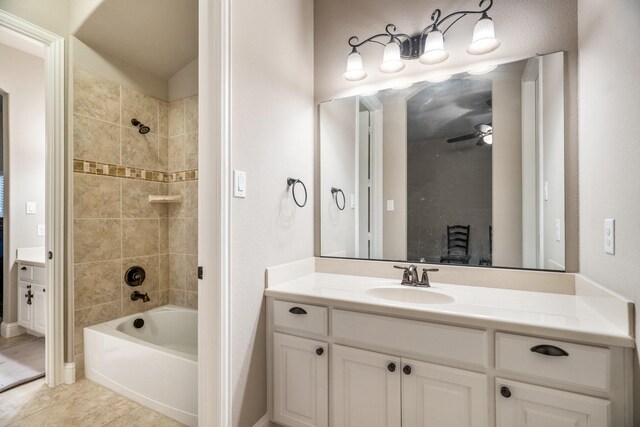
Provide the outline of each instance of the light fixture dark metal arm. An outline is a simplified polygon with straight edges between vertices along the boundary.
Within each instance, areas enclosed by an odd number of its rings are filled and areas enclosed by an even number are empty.
[[[349,38],[348,43],[354,50],[358,48],[367,43],[371,42],[379,44],[385,46],[386,44],[377,40],[382,37],[388,37],[391,39],[388,41],[398,40],[399,44],[403,41],[399,38],[411,39],[409,35],[402,33],[394,33],[397,29],[394,24],[388,24],[385,29],[386,32],[374,35],[359,43],[359,39],[356,35]]]

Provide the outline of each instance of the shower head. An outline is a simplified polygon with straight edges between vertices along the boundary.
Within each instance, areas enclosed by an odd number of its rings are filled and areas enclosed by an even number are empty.
[[[137,126],[139,129],[139,133],[144,135],[150,132],[150,127],[143,124],[138,120],[135,118],[134,117],[131,121],[131,122],[133,126]]]

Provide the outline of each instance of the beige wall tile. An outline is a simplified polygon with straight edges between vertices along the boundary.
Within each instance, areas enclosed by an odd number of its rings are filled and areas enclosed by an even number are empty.
[[[166,217],[168,208],[165,204],[149,203],[149,195],[155,195],[159,194],[159,183],[139,180],[127,179],[121,179],[122,183],[122,218],[153,218]]]
[[[80,353],[82,354],[77,354],[74,356],[74,360],[76,372],[76,381],[85,377],[84,358],[84,354]]]
[[[192,96],[184,100],[185,106],[185,132],[189,133],[194,132],[198,132],[198,96]]]
[[[170,137],[168,141],[168,170],[171,172],[175,172],[185,170],[185,135],[180,135],[178,136]]]
[[[161,218],[159,221],[159,254],[169,254],[169,220],[165,218]]]
[[[169,254],[169,263],[170,289],[176,289],[185,290],[186,286],[185,268],[186,256],[182,254]]]
[[[169,166],[169,151],[168,153],[169,148],[168,144],[169,138],[162,136],[159,137],[158,160],[158,170],[164,172],[169,172],[168,164]]]
[[[76,114],[75,113],[73,127],[73,146],[74,150],[73,157],[79,159],[95,161],[112,164],[120,164],[120,126]]]
[[[198,218],[186,218],[184,221],[184,239],[185,243],[184,252],[185,254],[196,255],[198,252]]]
[[[129,258],[123,258],[121,262],[121,268],[120,273],[122,288],[122,298],[129,298],[130,294],[136,290],[142,293],[149,292],[155,292],[160,290],[159,261],[159,255],[154,255],[152,256]],[[135,266],[140,266],[145,270],[146,276],[141,286],[130,286],[125,283],[124,278],[127,270]]]
[[[121,258],[121,219],[74,219],[74,263],[83,262],[100,261]]]
[[[184,217],[197,217],[198,213],[198,181],[196,180],[194,181],[189,181],[185,182],[185,192],[183,206],[184,204]]]
[[[155,134],[159,134],[159,101],[158,99],[126,87],[122,87],[122,111],[121,124],[125,127],[135,129],[131,123],[132,118],[136,118],[145,125],[151,128],[150,133]]]
[[[159,296],[158,301],[159,306],[165,305],[169,304],[169,293],[170,293],[169,289],[165,289],[167,290],[162,290],[159,292]]]
[[[74,308],[79,309],[109,302],[117,300],[121,298],[122,290],[121,282],[123,282],[119,269],[121,264],[120,259],[100,262],[77,264],[74,265]]]
[[[168,184],[168,195],[182,195],[182,203],[173,203],[169,205],[169,217],[184,217],[186,212],[185,207],[186,203],[186,182],[176,182]]]
[[[198,168],[198,133],[190,133],[186,135],[184,141],[184,169],[189,170]]]
[[[196,309],[198,308],[198,296],[197,292],[192,292],[186,291],[185,294],[185,307]]]
[[[126,166],[139,168],[149,170],[158,170],[159,163],[158,140],[158,134],[150,134],[142,135],[137,131],[122,127],[121,138],[122,142],[121,147],[122,164]]]
[[[122,254],[123,258],[140,257],[140,256],[155,255],[159,253],[159,219],[122,219]]]
[[[185,222],[183,218],[169,218],[169,253],[174,254],[185,254]]]
[[[197,264],[198,260],[197,255],[186,255],[185,260],[185,288],[187,291],[196,292],[198,291]]]
[[[169,254],[160,254],[159,257],[159,284],[160,290],[168,290],[170,287],[170,273]]]
[[[119,179],[105,176],[100,176],[78,173],[74,173],[73,178],[74,182],[73,186],[74,218],[120,218],[120,186]]]
[[[104,304],[97,305],[85,308],[74,310],[74,335],[75,353],[78,354],[83,353],[83,328],[89,326],[97,324],[121,317],[122,313],[121,305],[121,301],[119,298],[118,300]]]
[[[74,73],[74,112],[80,114],[116,124],[120,122],[120,86],[115,83],[80,70],[76,69]]]
[[[179,100],[169,104],[168,136],[171,137],[172,136],[181,135],[185,133],[185,119],[184,100]]]
[[[169,292],[169,304],[171,304],[184,307],[186,303],[186,291],[182,290],[174,289],[170,289]]]
[[[160,136],[168,137],[169,135],[168,129],[169,121],[169,104],[163,101],[159,101],[159,119],[158,132]]]

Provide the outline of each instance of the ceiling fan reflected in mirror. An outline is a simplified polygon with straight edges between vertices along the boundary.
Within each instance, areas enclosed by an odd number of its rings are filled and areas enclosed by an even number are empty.
[[[486,124],[479,124],[474,126],[477,132],[447,139],[447,143],[453,143],[460,142],[472,139],[478,138],[476,145],[479,146],[487,145],[491,145],[493,141],[492,138],[492,126],[491,122]]]

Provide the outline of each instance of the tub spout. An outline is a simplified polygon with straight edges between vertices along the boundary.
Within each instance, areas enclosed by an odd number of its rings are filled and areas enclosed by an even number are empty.
[[[135,301],[139,299],[142,299],[143,302],[147,302],[151,300],[150,299],[147,293],[145,293],[143,294],[138,291],[134,291],[131,295],[130,297],[132,301]]]

